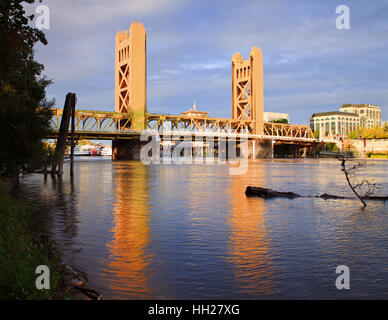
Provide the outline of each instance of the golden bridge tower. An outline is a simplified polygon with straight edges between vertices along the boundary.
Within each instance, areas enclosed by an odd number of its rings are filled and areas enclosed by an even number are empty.
[[[232,116],[234,120],[247,121],[255,121],[251,127],[254,134],[263,134],[264,124],[263,117],[264,111],[263,106],[264,102],[263,95],[263,73],[262,52],[260,48],[252,47],[249,59],[244,60],[240,53],[234,53],[232,60]]]
[[[119,31],[116,36],[115,41],[115,112],[133,113],[132,129],[139,130],[144,130],[146,127],[145,121],[146,107],[146,34],[144,26],[140,23],[136,22],[132,22],[129,31]]]

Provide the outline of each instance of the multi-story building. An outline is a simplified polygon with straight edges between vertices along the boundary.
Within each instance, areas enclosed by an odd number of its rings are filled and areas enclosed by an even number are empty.
[[[340,137],[347,136],[350,132],[354,131],[359,127],[365,127],[369,128],[375,126],[381,127],[381,108],[375,105],[363,104],[344,104],[340,109],[340,111],[318,113],[314,113],[310,119],[310,126],[313,131],[319,131],[321,137],[325,136]]]
[[[314,113],[310,119],[310,126],[313,131],[319,131],[321,136],[344,136],[351,132],[355,130],[360,126],[360,122],[359,115],[355,113],[332,111],[334,112]]]
[[[354,113],[358,114],[360,118],[360,126],[363,127],[369,128],[375,126],[381,127],[381,109],[379,106],[366,104],[344,104],[340,109],[341,112],[345,112]]]

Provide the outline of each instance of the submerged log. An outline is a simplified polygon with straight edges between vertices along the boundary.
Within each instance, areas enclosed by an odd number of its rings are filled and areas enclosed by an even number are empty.
[[[260,197],[266,199],[276,198],[278,197],[292,199],[302,197],[301,195],[291,192],[282,192],[274,190],[268,188],[256,187],[248,186],[245,192],[247,196],[255,196]],[[326,200],[331,199],[356,199],[353,197],[347,197],[328,194],[324,192],[324,194],[317,196],[307,196],[304,198],[321,198]],[[388,196],[365,196],[360,198],[364,200],[388,201]]]
[[[247,196],[257,196],[266,199],[274,198],[279,197],[291,199],[297,198],[302,196],[292,192],[281,192],[266,188],[248,186],[245,192]]]
[[[323,194],[319,196],[315,196],[318,198],[322,198],[326,200],[329,199],[352,199],[348,197],[346,197],[333,195],[324,193],[325,194]]]
[[[373,200],[388,201],[388,196],[366,196],[361,198],[364,198],[362,199],[369,200]]]
[[[353,197],[346,197],[327,194],[326,193],[319,196],[315,196],[318,198],[322,198],[326,200],[329,199],[356,199]],[[362,196],[361,199],[366,200],[371,200],[386,201],[388,200],[388,196]]]

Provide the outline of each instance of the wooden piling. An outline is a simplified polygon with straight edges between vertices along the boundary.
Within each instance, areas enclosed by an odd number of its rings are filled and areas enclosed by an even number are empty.
[[[74,93],[72,97],[71,110],[71,157],[70,162],[71,160],[70,167],[70,176],[73,177],[74,175],[74,141],[75,123],[75,113],[76,97]]]
[[[66,148],[70,118],[72,111],[73,107],[75,108],[75,93],[68,93],[66,96],[61,122],[59,130],[57,142],[55,152],[55,158],[57,162],[53,163],[51,173],[53,174],[56,172],[60,176],[62,176],[63,172],[64,155]]]

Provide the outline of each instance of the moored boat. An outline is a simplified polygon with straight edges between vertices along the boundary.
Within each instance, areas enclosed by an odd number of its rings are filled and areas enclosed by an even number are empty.
[[[90,155],[90,151],[89,148],[85,148],[85,146],[77,146],[79,145],[75,146],[74,151],[74,156],[88,156]],[[70,150],[69,148],[68,154],[70,154]]]
[[[101,156],[112,156],[112,148],[107,146],[106,146],[102,148],[101,151]]]

